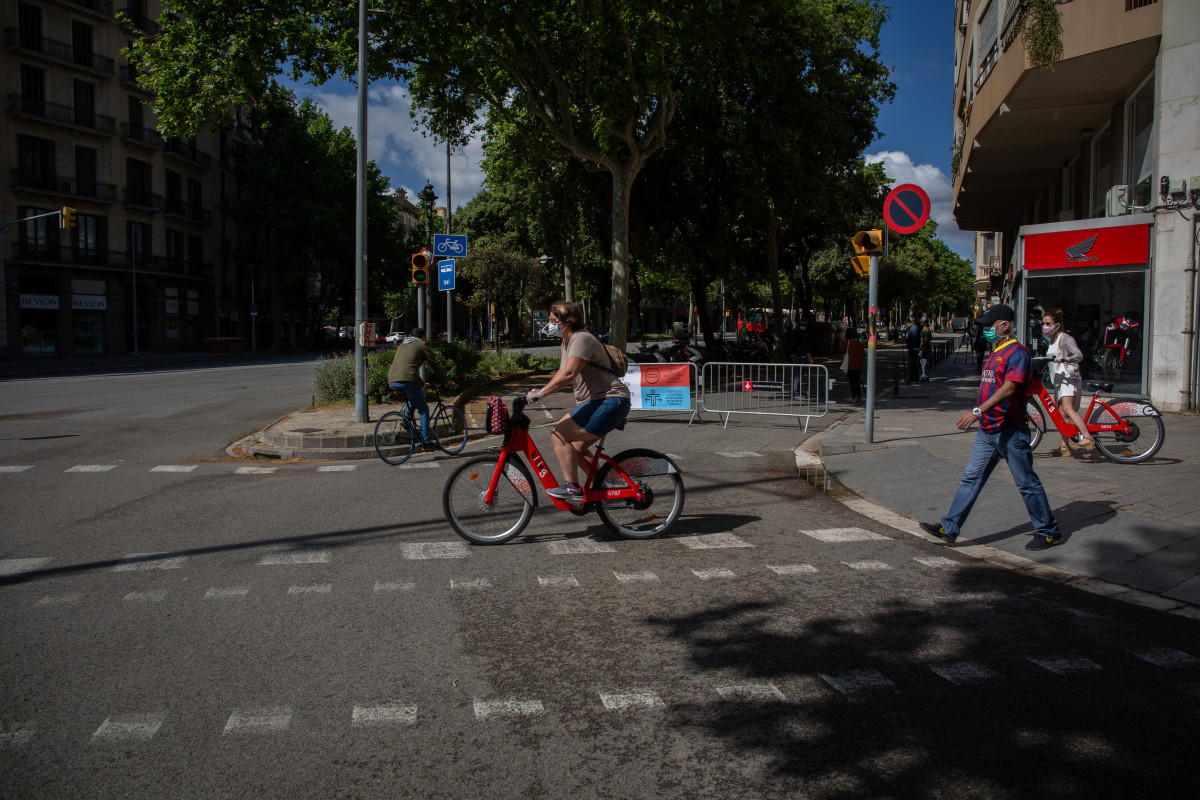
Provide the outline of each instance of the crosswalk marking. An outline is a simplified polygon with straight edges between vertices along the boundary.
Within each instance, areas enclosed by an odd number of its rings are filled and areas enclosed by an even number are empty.
[[[249,707],[235,710],[231,715],[223,731],[223,735],[242,733],[265,733],[282,731],[289,727],[293,711],[287,706],[277,705],[275,706]]]
[[[836,543],[875,540],[890,540],[890,537],[874,533],[861,528],[838,528],[815,530],[805,530],[799,531],[812,538],[825,542]]]
[[[406,543],[400,545],[402,554],[405,559],[418,560],[452,558],[466,558],[470,554],[465,542],[458,541],[456,542]]]
[[[238,586],[234,587],[215,587],[208,589],[204,597],[207,599],[221,599],[243,597],[247,595],[250,587],[246,586]]]
[[[98,465],[75,465],[64,471],[67,473],[93,473],[106,472],[116,468],[116,464],[105,465],[100,464]]]
[[[243,475],[254,474],[272,474],[276,472],[278,468],[276,467],[243,466],[235,470],[235,474]]]
[[[786,699],[784,694],[772,683],[767,681],[750,681],[717,686],[716,691],[724,700],[736,702],[759,702]]]
[[[707,534],[687,534],[668,537],[675,539],[689,549],[698,549],[750,548],[754,546],[731,532],[720,532]]]
[[[19,745],[27,743],[37,731],[37,725],[30,723],[15,723],[11,724],[0,724],[0,745]]]
[[[17,473],[32,469],[32,465],[5,465],[0,467],[0,473]]]
[[[860,571],[871,571],[888,570],[893,569],[890,565],[885,562],[874,560],[865,560],[853,562],[842,562],[852,569]]]
[[[857,693],[862,691],[888,689],[892,691],[898,691],[892,681],[876,670],[856,670],[836,675],[819,674],[822,679],[840,693],[848,695]]]
[[[659,580],[658,576],[653,572],[649,571],[645,571],[629,573],[622,573],[614,571],[614,575],[617,581],[621,583],[632,583],[639,582],[643,583],[650,582],[655,582]]]
[[[393,725],[414,725],[417,721],[417,706],[404,706],[396,703],[373,706],[354,706],[352,714],[352,727],[363,727]]]
[[[308,585],[304,586],[296,585],[289,587],[288,592],[289,595],[309,594],[328,594],[332,593],[332,584],[316,584],[314,585]]]
[[[167,711],[144,714],[127,715],[107,718],[93,734],[92,740],[110,740],[115,741],[148,740],[156,734],[167,717]]]
[[[262,565],[281,565],[327,563],[331,561],[331,551],[329,547],[319,546],[298,547],[282,548],[263,556],[257,564]]]
[[[189,473],[196,469],[197,465],[160,465],[152,468],[149,472],[170,473]]]
[[[148,592],[131,592],[124,597],[124,601],[129,602],[160,602],[165,599],[166,591],[150,591]]]
[[[935,556],[933,557],[914,557],[914,561],[933,568],[956,568],[962,565],[958,562],[942,556]]]
[[[983,665],[970,662],[958,662],[945,664],[929,665],[929,669],[941,677],[957,685],[965,685],[1000,678],[1000,674]]]
[[[817,568],[809,564],[793,564],[791,565],[767,565],[768,569],[780,575],[793,575],[811,573],[817,572]]]
[[[63,605],[79,602],[83,595],[76,593],[67,595],[53,596],[46,596],[42,598],[35,603],[36,607]]]
[[[736,578],[736,574],[727,568],[721,567],[712,568],[696,570],[696,569],[691,570],[695,576],[703,580],[722,579]]]
[[[540,700],[496,700],[486,701],[475,699],[474,704],[474,709],[477,719],[483,720],[495,716],[520,716],[539,715],[544,713],[544,706]]]
[[[36,570],[53,560],[50,558],[25,558],[23,559],[4,559],[0,560],[0,576],[6,576],[15,575]]]
[[[539,587],[555,587],[564,586],[579,587],[580,583],[576,577],[572,575],[567,575],[563,576],[538,576]]]
[[[548,551],[553,555],[564,555],[610,553],[616,552],[616,548],[611,544],[584,537],[545,542]]]
[[[163,553],[131,553],[121,558],[119,563],[113,567],[113,571],[121,572],[136,571],[169,570],[179,569],[188,558],[184,556],[167,556]]]
[[[750,451],[735,451],[731,452],[717,452],[716,455],[727,458],[753,458],[762,457],[761,453]]]
[[[1194,666],[1200,663],[1199,659],[1185,652],[1169,648],[1158,648],[1131,653],[1138,658],[1160,667],[1169,668]]]
[[[632,689],[618,692],[603,692],[599,693],[602,704],[608,711],[621,711],[637,709],[652,709],[665,707],[665,704],[656,691],[648,689]]]
[[[1080,657],[1044,657],[1036,658],[1030,656],[1028,660],[1049,671],[1062,676],[1071,675],[1083,672],[1101,670],[1101,666],[1086,658]]]
[[[348,464],[340,465],[326,465],[318,466],[316,472],[347,472],[356,470],[358,466],[357,464]]]

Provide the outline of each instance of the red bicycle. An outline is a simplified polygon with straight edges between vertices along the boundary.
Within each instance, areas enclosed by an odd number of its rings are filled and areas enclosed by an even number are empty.
[[[523,412],[527,402],[523,396],[513,399],[513,413],[504,433],[504,441],[499,453],[470,458],[450,475],[443,490],[443,508],[447,520],[456,533],[475,544],[500,544],[518,536],[528,523],[540,499],[530,469],[519,456],[524,452],[545,490],[558,487],[555,476],[527,432],[531,421]],[[684,504],[685,491],[679,469],[667,455],[648,449],[630,449],[612,457],[603,452],[604,436],[597,444],[584,484],[584,496],[577,501],[550,497],[554,506],[580,516],[595,510],[607,527],[626,539],[648,539],[662,535],[677,522]]]
[[[1105,400],[1098,397],[1101,392],[1112,393],[1114,383],[1088,381],[1083,385],[1093,393],[1086,414],[1082,414],[1088,432],[1095,441],[1097,450],[1108,459],[1117,463],[1128,464],[1146,461],[1158,452],[1164,442],[1165,430],[1161,413],[1148,401],[1132,398],[1112,398]],[[1051,393],[1041,381],[1041,369],[1052,359],[1041,357],[1032,359],[1036,372],[1026,404],[1027,419],[1032,427],[1031,449],[1035,449],[1045,435],[1047,414],[1060,433],[1078,443],[1082,439],[1079,430],[1063,417]]]

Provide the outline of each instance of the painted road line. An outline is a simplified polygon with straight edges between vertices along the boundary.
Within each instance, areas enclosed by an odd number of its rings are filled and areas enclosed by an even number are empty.
[[[414,725],[417,721],[417,706],[403,706],[398,703],[392,703],[375,706],[354,706],[352,714],[352,727],[363,727],[405,725]]]
[[[932,557],[914,557],[914,561],[933,568],[944,569],[950,569],[962,566],[960,562],[941,556],[936,556]]]
[[[293,711],[287,706],[278,705],[272,706],[250,707],[236,710],[232,713],[223,731],[223,735],[246,733],[267,733],[283,731],[289,727]]]
[[[564,555],[610,553],[616,552],[616,548],[612,544],[587,537],[578,537],[569,539],[544,542],[551,555]]]
[[[1002,677],[999,673],[981,664],[969,662],[959,662],[943,664],[929,665],[929,669],[941,677],[957,685],[968,685],[981,682],[999,679]]]
[[[4,466],[0,466],[0,473],[19,473],[33,468],[32,465],[8,465]]]
[[[616,711],[636,710],[664,708],[665,704],[656,691],[645,689],[630,689],[617,692],[600,692],[599,696],[603,705],[607,710]]]
[[[30,741],[37,730],[37,726],[32,723],[13,723],[11,724],[0,724],[0,746],[7,745],[22,745]]]
[[[44,558],[4,559],[0,560],[0,576],[11,576],[33,571],[39,569],[52,560],[50,557]]]
[[[117,565],[113,567],[113,571],[127,572],[132,571],[147,571],[180,569],[186,560],[187,556],[168,556],[164,553],[131,553],[122,557]]]
[[[874,670],[858,670],[836,675],[819,674],[822,679],[840,693],[848,695],[864,691],[887,689],[894,692],[898,692],[894,684],[882,674]]]
[[[482,720],[497,716],[524,716],[539,715],[545,712],[541,700],[495,700],[487,701],[476,699],[474,703],[474,710],[477,719]]]
[[[727,458],[755,458],[762,457],[761,453],[749,451],[736,451],[732,452],[717,452],[716,455]]]
[[[691,535],[686,534],[669,537],[675,539],[689,549],[698,549],[750,548],[755,546],[732,533],[728,532]]]
[[[243,466],[235,470],[235,474],[243,475],[258,474],[272,474],[276,472],[278,468],[274,467]]]
[[[894,568],[885,562],[874,560],[864,560],[855,562],[841,562],[852,569],[860,571],[870,571],[889,570]]]
[[[117,465],[113,464],[107,465],[102,464],[98,465],[76,465],[64,471],[66,473],[95,473],[106,472],[116,468]]]
[[[415,588],[415,584],[411,582],[376,582],[374,585],[374,591],[378,593],[383,592],[411,591]]]
[[[659,580],[658,576],[653,572],[647,571],[628,573],[622,573],[614,571],[614,575],[617,580],[622,583],[655,582]]]
[[[346,464],[344,465],[326,465],[318,466],[316,472],[348,472],[356,470],[358,466],[357,464]]]
[[[160,602],[165,599],[166,591],[150,591],[148,592],[132,592],[128,594],[123,598],[125,602]]]
[[[1200,660],[1188,653],[1170,648],[1157,648],[1144,651],[1132,652],[1131,654],[1142,660],[1160,667],[1168,668],[1189,667],[1200,664]]]
[[[699,570],[695,569],[691,570],[695,576],[703,580],[737,578],[736,574],[727,568],[719,567]]]
[[[311,547],[292,547],[278,549],[263,556],[257,564],[261,565],[284,565],[326,563],[331,562],[331,548],[322,546],[313,546]]]
[[[792,575],[814,573],[818,572],[817,568],[809,564],[793,564],[791,565],[767,565],[767,568],[779,575]]]
[[[417,560],[456,558],[466,558],[470,555],[466,542],[451,542],[407,543],[399,545],[404,559]]]
[[[149,740],[156,734],[167,717],[167,711],[153,713],[108,717],[93,734],[92,741],[116,741]]]
[[[571,575],[563,576],[538,576],[539,587],[561,587],[563,586],[576,587],[580,586],[579,582],[575,576]]]
[[[56,596],[46,596],[42,598],[35,603],[35,607],[65,605],[79,602],[82,596],[80,593],[72,594]]]
[[[815,539],[826,542],[836,543],[875,540],[890,540],[890,537],[874,533],[861,528],[834,528],[810,531],[802,530],[801,533]]]
[[[313,594],[330,594],[332,591],[332,584],[317,584],[315,585],[308,585],[304,586],[296,585],[289,587],[288,592],[289,595]]]
[[[440,462],[427,461],[425,462],[413,462],[396,465],[395,468],[400,469],[423,469],[440,468]]]
[[[1064,676],[1085,672],[1101,670],[1101,666],[1086,658],[1080,657],[1045,657],[1037,658],[1029,657],[1028,660],[1055,674]]]
[[[494,588],[490,578],[475,578],[477,579],[456,580],[452,578],[450,582],[452,590],[457,589],[463,589],[467,590],[478,589],[487,589]]]
[[[167,473],[189,473],[196,469],[198,465],[158,465],[149,470],[150,472]]]
[[[244,597],[249,593],[250,586],[237,586],[235,587],[217,587],[209,588],[204,596],[207,599],[223,599]]]
[[[735,702],[754,702],[781,701],[786,699],[785,695],[772,683],[767,681],[750,681],[717,686],[716,691],[725,700]]]

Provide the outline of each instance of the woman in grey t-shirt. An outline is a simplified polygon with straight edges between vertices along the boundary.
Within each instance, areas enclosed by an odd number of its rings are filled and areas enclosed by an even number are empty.
[[[562,499],[577,500],[583,497],[583,490],[579,484],[579,470],[589,471],[592,461],[591,446],[605,434],[623,424],[630,410],[630,393],[628,387],[615,375],[615,366],[604,345],[583,326],[583,314],[574,302],[558,300],[550,304],[548,332],[562,337],[560,368],[542,389],[529,391],[527,401],[534,404],[544,396],[571,385],[578,405],[558,421],[552,433],[552,443],[566,482],[563,486],[548,491],[549,495]]]

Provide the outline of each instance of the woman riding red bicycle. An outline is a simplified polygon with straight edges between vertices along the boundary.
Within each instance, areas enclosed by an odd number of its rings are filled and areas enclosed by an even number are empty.
[[[1073,337],[1066,333],[1063,326],[1064,311],[1060,308],[1044,314],[1042,332],[1050,342],[1046,355],[1053,359],[1048,366],[1051,382],[1056,391],[1059,408],[1065,418],[1078,429],[1081,438],[1079,447],[1087,452],[1095,448],[1095,442],[1087,433],[1087,425],[1079,413],[1082,384],[1080,365],[1083,360],[1083,354]],[[1062,445],[1052,453],[1058,456],[1071,456],[1071,440],[1065,433],[1062,437]]]
[[[617,429],[625,420],[630,410],[630,393],[628,387],[616,376],[616,366],[604,345],[584,327],[582,311],[575,303],[558,299],[550,304],[547,331],[550,335],[562,337],[560,368],[545,386],[526,395],[527,402],[534,403],[543,397],[571,385],[579,405],[558,421],[552,433],[552,443],[564,476],[564,485],[546,491],[551,497],[568,500],[580,500],[585,492],[578,482],[580,468],[586,475],[592,464],[591,446],[607,433]]]

